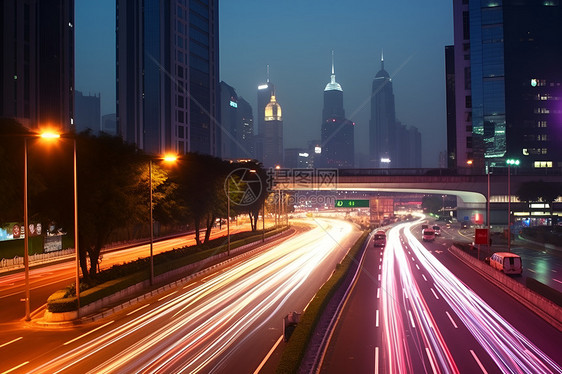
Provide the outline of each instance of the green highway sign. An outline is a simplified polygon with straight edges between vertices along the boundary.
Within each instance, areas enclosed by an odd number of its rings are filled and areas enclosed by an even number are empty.
[[[338,208],[368,208],[369,206],[369,200],[335,200],[335,207]]]

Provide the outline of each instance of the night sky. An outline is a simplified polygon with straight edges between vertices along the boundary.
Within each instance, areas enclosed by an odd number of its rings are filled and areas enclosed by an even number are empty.
[[[452,1],[399,1],[356,0],[349,2],[338,0],[309,1],[295,0],[271,1],[257,0],[219,1],[220,65],[220,79],[230,85],[251,104],[256,116],[257,86],[266,80],[266,65],[270,64],[270,81],[276,85],[276,97],[283,110],[285,148],[305,146],[308,140],[319,139],[324,86],[330,81],[332,48],[335,54],[336,81],[343,86],[346,117],[356,123],[356,151],[368,154],[368,123],[370,115],[370,97],[372,80],[380,68],[381,49],[384,51],[385,69],[392,76],[396,107],[396,118],[408,126],[416,126],[422,134],[422,167],[437,167],[439,151],[446,151],[446,125],[444,47],[453,43]],[[76,58],[76,89],[87,94],[101,93],[102,115],[115,112],[115,0],[75,0]]]

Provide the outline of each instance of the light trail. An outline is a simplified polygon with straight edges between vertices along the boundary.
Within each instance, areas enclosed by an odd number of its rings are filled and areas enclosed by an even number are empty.
[[[159,372],[212,372],[221,366],[249,339],[274,317],[279,317],[284,311],[287,300],[296,292],[302,289],[311,275],[325,264],[327,259],[341,249],[338,242],[352,234],[352,225],[346,222],[322,221],[323,228],[317,228],[282,243],[272,250],[255,255],[187,290],[179,289],[178,293],[159,302],[148,310],[139,310],[139,315],[126,323],[100,335],[83,344],[36,368],[33,372],[48,372],[55,373],[67,370],[75,371],[85,367],[89,373],[132,372],[154,373]]]
[[[482,347],[490,356],[502,372],[507,373],[562,373],[561,367],[518,331],[453,274],[422,245],[409,229],[412,224],[406,224],[405,234],[410,246],[429,275],[433,278],[436,288]]]

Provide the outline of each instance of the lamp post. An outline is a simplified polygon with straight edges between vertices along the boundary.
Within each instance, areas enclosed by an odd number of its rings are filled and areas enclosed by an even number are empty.
[[[28,250],[29,246],[28,229],[28,176],[27,143],[27,137],[24,137],[24,231],[24,257],[25,279],[25,320],[28,321],[30,320],[30,300],[29,277],[29,259]]]
[[[230,257],[230,244],[231,246],[230,237],[230,181],[227,181],[227,256]]]
[[[77,166],[76,137],[74,137],[73,142],[73,172],[74,206],[74,226],[75,230],[74,237],[75,252],[76,264],[76,269],[75,273],[76,283],[77,310],[77,319],[80,315],[80,300],[79,277],[79,258],[78,235],[78,211],[77,206],[78,202],[77,197]]]
[[[152,169],[153,159],[149,157],[149,184],[150,210],[149,217],[150,229],[150,285],[152,286],[154,283],[154,263],[153,256],[154,229],[153,212],[153,190],[152,175],[153,177]],[[177,156],[169,154],[161,158],[160,159],[166,162],[173,162],[177,161]]]
[[[518,159],[507,159],[506,162],[508,169],[508,223],[507,234],[508,252],[510,252],[511,248],[511,234],[510,230],[511,222],[511,206],[510,208],[511,203],[510,174],[511,165],[518,166],[520,162]]]

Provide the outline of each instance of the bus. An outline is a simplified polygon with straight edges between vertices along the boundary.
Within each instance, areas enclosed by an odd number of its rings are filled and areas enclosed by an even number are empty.
[[[374,246],[377,247],[384,247],[386,244],[386,235],[385,231],[380,230],[376,232],[374,236]]]
[[[522,274],[522,262],[520,256],[516,254],[509,252],[496,252],[490,257],[489,262],[492,267],[506,274]]]

